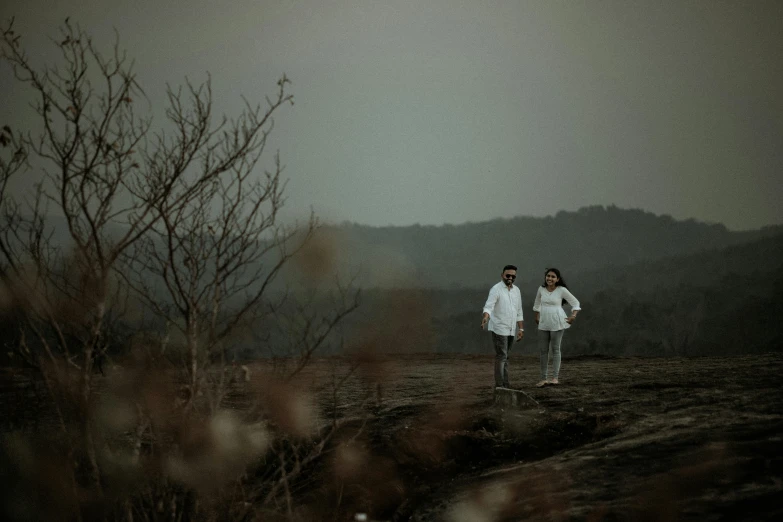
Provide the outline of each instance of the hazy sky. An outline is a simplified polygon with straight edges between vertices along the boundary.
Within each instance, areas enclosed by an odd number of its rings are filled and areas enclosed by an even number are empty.
[[[185,76],[202,81],[210,71],[220,111],[236,115],[243,95],[255,101],[275,92],[277,78],[284,72],[292,79],[296,105],[277,116],[274,146],[280,150],[288,178],[288,215],[303,215],[311,205],[323,219],[377,225],[458,223],[519,215],[541,216],[594,204],[613,204],[724,224],[736,230],[783,223],[780,185],[783,180],[783,1],[602,1],[306,0],[153,0],[2,0],[0,8],[3,21],[14,14],[25,45],[36,60],[57,57],[49,38],[66,16],[108,43],[114,27],[135,61],[139,79],[154,103],[161,99],[166,83],[179,84]],[[0,73],[4,94],[0,120],[20,124],[24,108],[4,66]]]

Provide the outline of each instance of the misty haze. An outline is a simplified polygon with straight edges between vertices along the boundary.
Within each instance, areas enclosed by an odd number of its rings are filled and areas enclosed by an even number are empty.
[[[10,0],[1,6],[0,74],[5,102],[0,107],[0,474],[3,520],[230,520],[245,521],[776,520],[783,516],[781,374],[783,367],[783,212],[779,200],[783,129],[783,5],[777,2],[512,2],[302,1],[58,3]],[[536,302],[536,295],[560,296],[552,266],[569,290],[562,306]]]

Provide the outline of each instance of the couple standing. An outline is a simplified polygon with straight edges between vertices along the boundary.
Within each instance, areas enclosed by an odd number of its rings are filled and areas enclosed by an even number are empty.
[[[538,289],[533,308],[538,329],[537,343],[539,348],[541,371],[541,380],[536,386],[541,387],[547,384],[558,384],[561,356],[560,347],[564,331],[571,325],[581,307],[578,300],[570,293],[558,269],[550,268],[545,271],[545,281]],[[492,287],[483,309],[481,329],[488,325],[491,332],[496,353],[494,373],[496,387],[510,387],[508,377],[508,354],[515,338],[520,342],[524,336],[523,308],[520,289],[513,284],[516,279],[517,267],[513,265],[506,265],[502,272],[501,281]],[[553,374],[551,379],[548,378],[548,358],[551,350],[553,361]],[[572,311],[571,316],[567,316],[562,306],[565,302],[571,305]]]

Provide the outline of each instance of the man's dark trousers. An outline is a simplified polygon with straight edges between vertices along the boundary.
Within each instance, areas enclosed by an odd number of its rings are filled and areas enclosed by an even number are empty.
[[[510,388],[508,373],[508,356],[512,345],[514,341],[514,336],[501,336],[491,331],[496,354],[494,370],[495,386]]]

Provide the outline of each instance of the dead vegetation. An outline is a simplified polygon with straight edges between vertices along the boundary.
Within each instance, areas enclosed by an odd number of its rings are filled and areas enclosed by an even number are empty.
[[[308,391],[294,381],[317,351],[338,338],[330,335],[343,318],[358,306],[358,293],[333,274],[324,244],[307,247],[320,224],[312,215],[305,223],[287,224],[280,220],[286,182],[279,157],[265,150],[277,113],[293,103],[288,77],[279,78],[275,95],[231,118],[215,116],[210,82],[168,88],[164,122],[155,128],[150,105],[128,58],[117,42],[106,54],[79,25],[66,20],[52,44],[58,53],[57,62],[40,66],[28,54],[11,21],[2,28],[1,58],[33,97],[31,112],[37,123],[26,130],[3,125],[0,146],[0,301],[4,363],[8,364],[5,404],[15,411],[6,416],[3,452],[12,485],[3,504],[9,519],[248,520],[268,515],[294,519],[293,486],[321,455],[339,429],[338,422],[322,424]],[[323,276],[316,288],[274,286],[285,264],[306,262],[308,269]],[[289,364],[252,377],[238,350],[249,342],[263,355],[284,355]],[[33,192],[22,194],[10,188],[25,175],[37,180]],[[229,395],[244,395],[245,408],[230,408]],[[19,379],[17,369],[31,372]]]
[[[109,496],[135,485],[135,509],[158,513],[158,519],[191,503],[201,519],[226,509],[232,518],[248,520],[350,520],[355,513],[367,513],[371,520],[516,520],[520,519],[653,520],[745,518],[772,520],[781,514],[775,499],[783,487],[779,479],[783,465],[777,450],[783,428],[776,375],[783,363],[779,356],[734,358],[566,360],[568,377],[560,387],[533,389],[538,364],[519,357],[514,372],[541,405],[541,409],[501,409],[492,404],[491,357],[409,356],[376,360],[398,379],[386,383],[385,397],[377,397],[377,382],[360,377],[350,358],[316,358],[287,389],[272,386],[282,394],[270,403],[266,391],[275,378],[272,361],[251,364],[249,382],[236,383],[227,397],[232,408],[227,415],[188,420],[161,412],[159,436],[139,446],[139,465],[114,461]],[[56,451],[57,441],[33,437],[6,436],[13,470],[38,470],[18,487],[53,494],[67,483],[56,469],[69,463]],[[111,447],[129,449],[134,439],[129,409],[118,408],[125,385],[114,374],[102,381],[99,395],[115,405],[103,422],[115,429]],[[294,406],[278,409],[282,396],[298,398],[309,410]],[[665,378],[671,386],[635,386],[640,382],[656,382]],[[443,384],[461,375],[457,391]],[[350,386],[331,387],[350,374]],[[120,509],[108,518],[124,518],[127,514]],[[157,387],[166,379],[151,378]],[[287,470],[284,486],[280,469]]]
[[[288,78],[279,79],[277,95],[231,120],[213,118],[209,82],[169,91],[168,122],[157,132],[140,108],[145,96],[119,46],[102,55],[84,31],[67,22],[56,42],[60,66],[35,69],[10,24],[3,29],[2,56],[34,94],[40,132],[3,128],[0,143],[0,301],[6,362],[0,385],[3,414],[0,471],[3,516],[8,520],[350,520],[359,512],[375,520],[659,519],[716,519],[727,513],[756,520],[778,518],[781,509],[771,504],[781,491],[779,356],[720,359],[566,359],[562,386],[530,390],[541,408],[503,411],[492,404],[491,358],[413,355],[431,344],[432,332],[425,326],[430,304],[416,292],[401,291],[383,307],[384,322],[372,317],[359,339],[340,347],[344,357],[317,358],[359,301],[349,285],[331,285],[330,245],[311,241],[318,222],[311,220],[292,230],[275,219],[284,200],[282,167],[276,156],[263,176],[255,176],[275,114],[291,101]],[[318,276],[308,291],[272,292],[273,284],[287,263]],[[43,179],[33,193],[20,198],[7,190],[12,179],[33,172]],[[517,356],[511,367],[516,384],[534,383],[537,362]],[[237,358],[237,347],[249,341],[268,358],[252,363]],[[51,214],[62,216],[61,229],[51,227]]]

